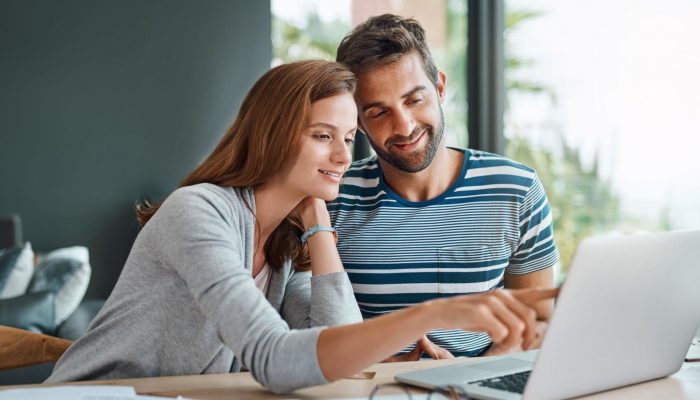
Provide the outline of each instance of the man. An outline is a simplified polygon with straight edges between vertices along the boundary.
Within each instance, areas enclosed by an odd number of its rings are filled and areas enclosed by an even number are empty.
[[[553,287],[553,266],[559,259],[553,237],[551,211],[544,191],[534,170],[501,156],[473,150],[446,148],[443,134],[444,122],[441,106],[445,98],[446,75],[435,66],[426,43],[424,31],[417,21],[388,14],[371,18],[344,38],[338,49],[337,61],[346,64],[358,77],[358,85],[355,98],[359,113],[358,126],[365,133],[377,155],[354,163],[345,175],[339,197],[328,205],[339,238],[338,249],[364,317],[368,318],[434,298],[490,291],[497,288]],[[522,349],[490,346],[491,340],[485,332],[435,331],[418,342],[413,351],[403,358],[415,359],[425,352],[435,358],[500,354]],[[541,333],[553,306],[551,302],[537,309]]]

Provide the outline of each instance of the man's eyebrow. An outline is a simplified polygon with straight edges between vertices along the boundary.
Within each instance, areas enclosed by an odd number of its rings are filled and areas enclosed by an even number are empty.
[[[415,94],[415,93],[426,89],[426,86],[422,85],[418,85],[420,86],[417,86],[408,92],[401,96],[401,98],[407,98]]]
[[[310,128],[319,127],[324,128],[335,131],[337,129],[334,125],[322,122],[319,122],[311,124],[307,127]]]
[[[426,85],[418,85],[412,89],[401,96],[401,98],[407,98],[415,94],[415,93],[426,89]],[[376,103],[371,103],[366,105],[362,107],[362,112],[364,112],[374,107],[381,107],[385,104],[381,102],[374,102]]]

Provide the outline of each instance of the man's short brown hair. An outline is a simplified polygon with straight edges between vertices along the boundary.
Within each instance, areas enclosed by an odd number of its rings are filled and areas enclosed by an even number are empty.
[[[435,86],[438,79],[438,71],[427,45],[425,32],[417,20],[410,18],[404,18],[390,13],[372,17],[362,24],[358,25],[355,29],[342,40],[337,52],[337,61],[348,66],[353,73],[358,74],[379,65],[389,64],[414,51],[420,56],[424,71]]]

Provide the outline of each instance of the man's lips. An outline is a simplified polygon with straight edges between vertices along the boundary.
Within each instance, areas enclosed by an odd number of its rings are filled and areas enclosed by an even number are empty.
[[[410,141],[401,143],[398,143],[394,142],[390,143],[390,146],[394,146],[403,149],[420,141],[427,131],[427,129],[423,129],[418,136],[414,139]]]

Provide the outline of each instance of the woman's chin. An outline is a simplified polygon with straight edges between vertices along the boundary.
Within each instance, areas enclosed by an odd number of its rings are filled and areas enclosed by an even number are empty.
[[[335,190],[329,190],[317,191],[319,192],[309,194],[309,196],[315,197],[322,200],[326,201],[330,201],[335,200],[338,196],[339,191],[336,187]]]

